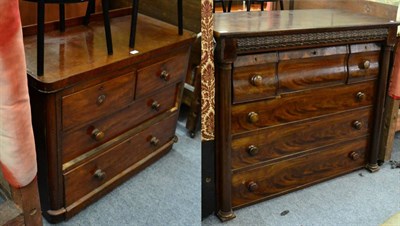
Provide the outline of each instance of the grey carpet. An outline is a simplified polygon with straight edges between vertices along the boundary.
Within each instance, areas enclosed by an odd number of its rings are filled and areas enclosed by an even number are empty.
[[[180,225],[185,226],[196,225],[200,225],[201,217],[200,213],[201,201],[200,197],[201,193],[200,177],[201,161],[201,147],[200,134],[198,133],[194,139],[190,138],[187,133],[183,122],[181,118],[176,132],[179,138],[178,143],[174,144],[173,149],[165,156],[158,161],[139,173],[104,197],[97,201],[69,220],[57,225],[108,226],[131,225],[137,226],[144,225],[154,226],[159,225]],[[48,223],[44,220],[44,225],[51,225]]]
[[[381,166],[381,170],[375,173],[370,173],[366,170],[359,170],[332,180],[325,182],[276,198],[251,206],[234,211],[237,217],[231,221],[227,222],[222,225],[252,225],[275,226],[373,226],[377,226],[381,224],[391,216],[400,211],[400,168],[392,169],[388,162]],[[400,133],[397,133],[393,150],[392,160],[400,161]],[[202,226],[211,225],[221,225],[219,220],[215,216],[211,216],[202,221]],[[286,210],[290,212],[281,217],[281,213]]]

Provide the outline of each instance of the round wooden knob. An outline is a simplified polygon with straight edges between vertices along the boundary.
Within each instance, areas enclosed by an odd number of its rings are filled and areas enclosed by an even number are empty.
[[[97,141],[101,141],[105,136],[105,133],[104,132],[99,130],[100,129],[95,128],[92,132],[91,135],[93,139]]]
[[[365,60],[363,63],[363,68],[365,69],[369,69],[370,67],[370,61],[369,60]]]
[[[358,121],[354,121],[353,124],[353,128],[358,129],[356,130],[361,130],[362,128],[362,124],[363,126],[362,122]]]
[[[250,145],[247,149],[247,151],[250,156],[254,156],[254,155],[258,154],[259,150],[258,147],[257,147],[254,145]]]
[[[155,111],[159,111],[161,105],[159,105],[161,104],[156,101],[153,101],[152,106],[151,104],[151,108],[155,110]]]
[[[100,95],[99,95],[96,102],[98,104],[96,105],[100,105],[103,104],[106,98],[106,95],[104,94]]]
[[[256,182],[252,181],[250,182],[249,182],[247,187],[250,192],[253,192],[257,190],[259,186],[258,185]]]
[[[353,160],[358,160],[360,157],[359,153],[355,152],[351,152],[349,155],[349,157]]]
[[[93,177],[99,180],[103,180],[104,179],[106,174],[105,173],[105,172],[100,169],[97,169],[93,175]]]
[[[366,94],[362,92],[358,92],[356,95],[356,97],[357,101],[361,102],[361,101],[365,100],[366,96]]]
[[[254,86],[260,86],[262,85],[262,81],[263,79],[261,75],[253,75],[250,80],[250,83]]]
[[[159,143],[159,139],[153,136],[150,140],[150,142],[153,146],[157,146]]]
[[[259,120],[259,116],[258,114],[254,112],[250,112],[248,115],[248,120],[250,123],[254,123],[258,121]]]
[[[164,80],[164,81],[168,81],[170,78],[170,77],[169,73],[165,70],[163,70],[160,75],[160,78]]]

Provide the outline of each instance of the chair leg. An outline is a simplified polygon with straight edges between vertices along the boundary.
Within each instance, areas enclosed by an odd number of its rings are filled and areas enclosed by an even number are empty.
[[[183,34],[183,7],[182,0],[178,0],[177,6],[178,16],[178,34],[181,35]]]
[[[95,4],[95,0],[89,0],[88,3],[86,13],[85,15],[83,24],[86,26],[89,24],[90,19],[90,15],[93,13],[94,13]]]
[[[231,12],[232,2],[232,0],[229,0],[228,3],[228,12]]]
[[[283,0],[280,0],[280,9],[283,10],[284,10]]]
[[[261,7],[261,11],[264,11],[264,1],[262,1],[261,4],[260,9]]]
[[[40,0],[39,2],[38,0],[37,13],[37,74],[38,76],[42,76],[44,72],[44,25],[45,11],[45,7],[44,0]]]
[[[247,6],[247,11],[250,11],[251,1],[252,0],[245,0],[246,8]]]
[[[224,0],[221,1],[222,8],[224,13],[226,12],[226,8],[225,5]]]
[[[109,16],[108,12],[109,8],[109,0],[102,0],[103,14],[105,31],[107,47],[108,54],[111,55],[113,54],[113,50],[111,33]]]
[[[134,49],[135,43],[136,27],[137,23],[138,9],[139,5],[138,4],[138,0],[133,0],[132,3],[131,23],[130,37],[129,46]]]
[[[65,30],[65,5],[64,3],[60,3],[59,6],[59,28],[60,32],[64,32]]]

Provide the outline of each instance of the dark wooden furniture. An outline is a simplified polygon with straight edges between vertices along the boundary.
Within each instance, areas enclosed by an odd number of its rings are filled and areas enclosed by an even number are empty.
[[[35,178],[32,182],[25,186],[21,188],[15,188],[9,185],[3,177],[1,170],[0,173],[0,197],[5,201],[0,203],[0,225],[3,226],[31,225],[38,226],[42,225],[42,219],[40,207],[37,179]]]
[[[27,0],[30,1],[37,2],[37,52],[36,56],[37,68],[37,75],[42,76],[44,73],[44,47],[45,17],[45,4],[48,3],[59,4],[59,30],[64,33],[65,29],[65,4],[76,3],[80,3],[86,0]],[[102,0],[102,5],[104,21],[104,25],[107,47],[107,51],[110,56],[113,53],[112,40],[108,11],[109,7],[108,0]],[[84,20],[84,24],[87,25],[89,21],[90,14],[94,13],[95,4],[95,0],[87,0],[88,4],[86,14]]]
[[[390,55],[396,40],[395,36],[398,23],[375,17],[338,10],[297,10],[293,11],[275,11],[264,13],[241,12],[233,14],[215,14],[214,35],[217,41],[216,56],[216,158],[217,214],[222,221],[236,217],[232,210],[249,205],[347,173],[364,167],[373,172],[378,170],[377,159],[383,128],[384,108],[387,86]]]
[[[131,18],[128,10],[128,16],[115,17],[111,21],[111,27],[114,32],[114,54],[110,56],[104,53],[102,46],[105,40],[102,34],[103,20],[92,21],[88,27],[78,26],[71,27],[63,33],[56,31],[46,33],[45,56],[46,63],[45,76],[38,76],[35,65],[36,35],[24,37],[32,111],[33,124],[37,148],[39,172],[38,176],[43,214],[49,222],[57,222],[71,217],[79,211],[106,193],[168,152],[176,141],[175,130],[191,44],[195,38],[193,33],[185,32],[180,37],[176,32],[176,27],[143,15],[138,16],[138,31],[136,39],[136,52],[132,52],[128,45]]]

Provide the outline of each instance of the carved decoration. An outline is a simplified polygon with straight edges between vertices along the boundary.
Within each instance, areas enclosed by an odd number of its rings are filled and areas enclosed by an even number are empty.
[[[237,38],[238,52],[244,52],[258,50],[264,50],[274,48],[296,46],[317,45],[334,43],[341,42],[363,41],[372,40],[383,40],[387,38],[388,32],[388,28],[381,28],[379,29],[353,30],[343,31],[326,32],[308,33],[285,35],[279,35],[269,36],[241,38]]]

